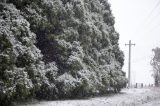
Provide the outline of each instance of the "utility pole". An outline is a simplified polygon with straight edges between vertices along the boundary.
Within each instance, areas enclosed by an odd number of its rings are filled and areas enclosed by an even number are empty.
[[[133,44],[132,45],[131,40],[129,40],[129,44],[125,44],[125,46],[129,46],[129,54],[128,67],[128,79],[129,83],[128,81],[128,87],[131,87],[131,46],[135,46],[135,44]]]

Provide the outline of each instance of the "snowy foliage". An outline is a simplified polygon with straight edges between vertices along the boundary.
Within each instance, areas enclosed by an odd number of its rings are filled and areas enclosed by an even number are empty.
[[[114,18],[110,9],[110,5],[107,0],[33,0],[8,0],[6,4],[0,4],[0,64],[0,93],[3,94],[0,98],[2,100],[10,95],[11,101],[22,99],[23,100],[29,97],[36,97],[40,99],[46,99],[69,98],[88,96],[97,94],[106,93],[113,88],[116,92],[126,85],[126,79],[122,69],[124,58],[123,52],[119,48],[118,42],[119,38],[119,34],[114,30]],[[10,92],[10,87],[12,88]]]
[[[154,53],[154,55],[151,61],[151,64],[153,68],[153,75],[155,82],[155,86],[160,86],[160,48],[158,47],[152,50]]]
[[[30,25],[24,17],[20,15],[20,11],[16,9],[14,5],[10,4],[6,5],[4,4],[0,4],[1,11],[0,12],[1,16],[0,17],[0,49],[0,83],[1,81],[0,90],[0,105],[9,105],[10,101],[19,100],[24,100],[30,96],[34,96],[34,92],[39,89],[45,80],[47,81],[47,79],[44,74],[49,71],[43,71],[46,70],[44,69],[49,70],[50,67],[45,66],[44,62],[40,61],[42,60],[42,56],[40,51],[34,44],[36,40],[36,38],[35,34],[30,31]],[[50,66],[56,69],[54,65]]]

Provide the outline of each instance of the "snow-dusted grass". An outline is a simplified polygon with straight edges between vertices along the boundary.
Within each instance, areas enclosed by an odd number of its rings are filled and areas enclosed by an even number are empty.
[[[113,95],[100,97],[89,98],[89,99],[74,100],[52,101],[47,101],[33,102],[28,104],[22,105],[20,106],[138,106],[154,100],[159,99],[160,99],[160,89],[158,88],[149,88],[137,89],[134,88],[130,89],[123,89],[121,93]]]
[[[156,99],[156,100],[149,102],[145,104],[139,106],[160,106],[160,99]]]

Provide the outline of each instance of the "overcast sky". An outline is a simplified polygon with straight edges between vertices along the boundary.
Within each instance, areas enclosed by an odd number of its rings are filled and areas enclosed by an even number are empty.
[[[151,76],[152,72],[152,68],[150,65],[150,61],[153,56],[153,54],[152,49],[156,47],[160,47],[160,0],[109,0],[109,1],[111,5],[112,12],[115,17],[115,21],[116,21],[115,27],[117,31],[120,35],[120,39],[119,42],[121,50],[123,50],[125,54],[125,64],[123,68],[123,69],[126,73],[128,70],[128,46],[125,46],[125,43],[128,43],[130,39],[131,40],[133,41],[131,42],[136,44],[136,46],[132,46],[132,61],[131,70],[132,76],[131,74],[132,83],[136,82],[141,83],[153,83],[153,77]]]

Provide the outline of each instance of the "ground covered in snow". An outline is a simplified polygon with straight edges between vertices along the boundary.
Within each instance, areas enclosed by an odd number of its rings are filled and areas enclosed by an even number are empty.
[[[137,89],[133,88],[135,89],[123,89],[120,94],[106,96],[96,97],[86,99],[76,100],[70,100],[48,101],[42,101],[38,102],[38,101],[30,103],[27,103],[19,106],[142,106],[159,106],[160,102],[158,101],[160,98],[160,89],[158,88],[149,88]],[[152,102],[153,101],[155,102]]]
[[[142,105],[140,106],[160,106],[160,99],[156,99],[156,100],[150,102]]]

